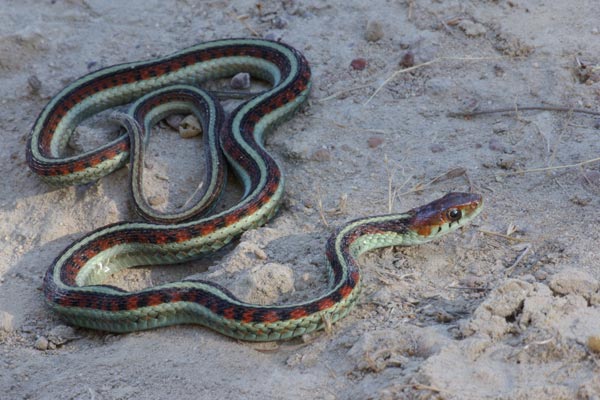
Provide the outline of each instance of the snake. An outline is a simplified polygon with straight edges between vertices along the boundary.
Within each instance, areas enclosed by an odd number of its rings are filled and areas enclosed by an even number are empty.
[[[454,192],[407,212],[355,219],[335,230],[326,244],[328,286],[323,293],[294,304],[254,304],[243,301],[226,288],[207,280],[191,278],[131,291],[104,283],[115,272],[136,266],[169,265],[193,260],[221,248],[246,231],[263,225],[275,215],[282,200],[284,178],[280,165],[264,148],[264,135],[293,114],[307,99],[311,86],[311,70],[305,57],[295,48],[278,41],[239,38],[204,42],[169,55],[145,61],[125,63],[104,68],[78,78],[55,95],[42,110],[29,135],[26,156],[29,167],[50,185],[61,186],[91,183],[129,163],[131,194],[141,221],[118,222],[96,229],[70,244],[51,264],[43,278],[42,291],[45,303],[66,322],[74,326],[109,332],[131,332],[179,324],[199,324],[232,338],[250,341],[286,340],[326,328],[348,314],[359,298],[362,282],[358,259],[361,254],[381,247],[414,245],[430,241],[467,224],[482,210],[483,200],[480,194]],[[197,116],[202,124],[206,167],[204,176],[205,188],[186,209],[160,213],[145,201],[143,193],[143,159],[153,124],[173,112],[188,112]],[[99,113],[120,107],[125,109],[114,114],[122,129],[118,137],[96,148],[73,155],[65,155],[70,137],[81,122]],[[212,93],[200,88],[204,82],[230,77],[242,70],[271,85],[269,89],[252,95],[227,116]],[[213,204],[219,199],[227,166],[232,168],[244,187],[241,199],[227,210],[210,214]]]

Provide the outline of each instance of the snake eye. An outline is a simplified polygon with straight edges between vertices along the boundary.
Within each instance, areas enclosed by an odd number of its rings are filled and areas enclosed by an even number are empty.
[[[457,221],[462,217],[462,211],[456,208],[450,208],[446,213],[447,218],[452,222]]]

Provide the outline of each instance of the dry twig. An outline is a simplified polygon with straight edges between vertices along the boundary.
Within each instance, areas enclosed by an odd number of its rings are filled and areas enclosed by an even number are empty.
[[[513,112],[517,113],[523,111],[553,111],[558,112],[581,113],[591,115],[600,116],[600,112],[579,108],[560,106],[520,106],[516,105],[515,107],[511,107],[492,109],[458,112],[451,112],[447,114],[450,117],[470,117],[487,114],[498,113]]]

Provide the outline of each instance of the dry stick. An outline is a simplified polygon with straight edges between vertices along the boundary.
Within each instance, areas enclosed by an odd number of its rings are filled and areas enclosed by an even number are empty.
[[[486,230],[482,229],[477,230],[484,234],[500,237],[505,239],[508,240],[519,242],[528,242],[528,240],[514,237],[501,233]]]
[[[394,175],[389,165],[389,160],[386,153],[384,155],[384,162],[387,178],[388,200],[388,213],[392,213],[393,205],[396,194],[396,189],[393,188]]]
[[[564,107],[558,106],[526,106],[522,107],[516,106],[513,108],[503,108],[465,112],[458,112],[448,113],[448,117],[464,117],[495,113],[527,111],[535,110],[540,111],[552,111],[563,112],[580,113],[597,116],[600,116],[600,112],[593,111],[579,108]],[[579,167],[592,163],[600,161],[600,157],[571,164],[549,167],[544,167],[521,170],[501,174],[498,176],[510,176],[532,172],[539,172]]]
[[[525,173],[536,172],[540,172],[554,170],[573,168],[577,167],[581,167],[587,164],[595,163],[600,161],[600,157],[582,161],[577,163],[571,164],[562,165],[550,167],[544,167],[528,169],[511,172],[500,174],[497,176],[512,176],[521,174]]]
[[[317,207],[319,215],[325,227],[329,227],[330,226],[325,216],[322,199],[320,187],[318,185],[317,190]]]
[[[245,19],[249,17],[246,15],[237,15],[232,12],[228,12],[230,13],[227,13],[230,17],[239,22],[249,31],[250,31],[252,35],[256,37],[260,37],[261,35],[246,22],[245,23]]]
[[[531,245],[527,245],[511,266],[507,268],[505,272],[505,276],[510,276],[512,273],[514,269],[523,259],[530,250],[531,249]]]
[[[362,106],[365,106],[392,80],[399,74],[408,72],[427,66],[443,61],[450,61],[454,60],[463,61],[470,61],[493,60],[498,59],[515,58],[513,57],[498,56],[496,57],[441,57],[410,67],[399,70],[394,71],[376,90],[367,100]]]
[[[398,194],[398,196],[401,196],[423,190],[427,187],[432,185],[436,183],[447,179],[451,179],[456,177],[461,176],[466,174],[466,170],[461,167],[457,167],[435,177],[427,183],[418,183],[412,187],[412,188],[405,192]]]
[[[354,87],[347,89],[342,90],[325,97],[317,100],[317,101],[321,103],[338,97],[342,95],[353,91],[371,87],[371,86],[373,82],[370,82],[370,83]]]
[[[503,108],[483,110],[462,112],[453,112],[446,114],[450,117],[466,117],[475,116],[494,113],[515,112],[524,111],[530,111],[534,110],[539,111],[552,111],[563,112],[582,113],[591,115],[600,116],[600,112],[593,111],[585,109],[560,106],[517,106],[510,108]]]

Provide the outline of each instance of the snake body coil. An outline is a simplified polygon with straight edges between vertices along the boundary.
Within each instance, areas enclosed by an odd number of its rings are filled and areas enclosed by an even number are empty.
[[[357,300],[360,287],[360,275],[356,260],[361,253],[379,247],[422,243],[464,225],[481,211],[482,199],[477,194],[454,193],[403,214],[364,218],[348,223],[334,234],[327,243],[327,256],[330,262],[329,287],[321,296],[298,304],[261,306],[242,302],[226,289],[208,281],[184,280],[132,292],[101,284],[111,273],[134,266],[184,262],[220,248],[244,231],[265,224],[277,210],[283,192],[283,176],[277,163],[263,148],[263,135],[306,100],[311,86],[311,74],[307,61],[299,52],[285,44],[257,39],[232,39],[204,43],[155,60],[117,65],[87,75],[70,84],[52,99],[41,113],[32,130],[27,149],[27,159],[32,170],[54,185],[79,184],[96,180],[131,161],[131,189],[136,209],[148,222],[126,222],[109,225],[88,234],[65,249],[50,266],[44,278],[43,291],[47,304],[68,322],[82,327],[115,332],[128,332],[182,323],[198,323],[235,338],[258,341],[286,339],[319,329],[342,318]],[[193,112],[203,123],[207,165],[203,192],[196,195],[192,206],[172,214],[160,213],[147,204],[142,193],[144,150],[152,124],[171,112]],[[128,112],[118,118],[128,133],[94,150],[71,157],[62,156],[72,131],[81,121],[103,110],[132,102]],[[210,94],[194,86],[207,80],[230,76],[243,70],[272,84],[272,88],[243,103],[226,120],[219,105]],[[229,210],[207,217],[199,216],[218,199],[223,183],[225,158],[244,184],[244,197]]]

